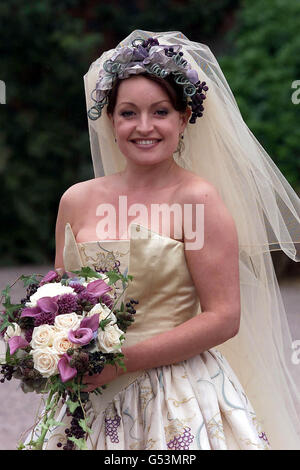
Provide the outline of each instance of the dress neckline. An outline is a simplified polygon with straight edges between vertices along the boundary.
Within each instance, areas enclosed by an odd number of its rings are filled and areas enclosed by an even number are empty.
[[[184,245],[184,242],[172,238],[165,235],[162,235],[157,232],[156,232],[141,224],[136,223],[132,222],[130,225],[131,229],[131,233],[133,229],[135,233],[136,232],[140,232],[141,230],[146,231],[151,235],[146,238],[166,239],[170,241]],[[77,242],[71,225],[68,221],[65,226],[69,226],[70,229],[73,235],[75,241],[77,245],[89,244],[108,243],[115,243],[120,242],[129,243],[132,239],[132,237],[128,239],[103,240],[98,240],[81,242]]]

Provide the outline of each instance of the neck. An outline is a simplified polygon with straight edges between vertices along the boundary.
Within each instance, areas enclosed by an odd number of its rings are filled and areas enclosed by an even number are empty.
[[[153,191],[167,188],[169,186],[176,184],[179,178],[180,168],[172,158],[157,164],[149,165],[136,165],[132,162],[128,162],[124,171],[119,173],[120,176],[124,184],[128,190],[149,190]]]

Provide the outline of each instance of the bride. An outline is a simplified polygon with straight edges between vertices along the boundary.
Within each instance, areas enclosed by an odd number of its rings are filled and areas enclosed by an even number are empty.
[[[108,365],[101,374],[85,378],[86,390],[90,391],[103,384],[109,384],[103,397],[91,399],[89,411],[93,431],[89,445],[93,449],[300,449],[299,421],[296,417],[298,393],[297,375],[289,358],[290,336],[270,253],[274,249],[281,249],[294,260],[299,260],[296,243],[300,228],[300,202],[284,178],[250,132],[242,119],[227,83],[214,57],[206,46],[188,41],[181,33],[149,33],[136,30],[114,50],[104,53],[91,67],[85,78],[90,137],[95,179],[73,185],[61,197],[56,226],[56,269],[73,270],[87,265],[104,272],[116,261],[134,277],[125,295],[139,300],[134,324],[129,328],[122,352],[125,357],[126,372]],[[45,448],[55,448],[67,439],[61,428],[54,431]],[[159,208],[164,217],[153,216],[153,208]]]

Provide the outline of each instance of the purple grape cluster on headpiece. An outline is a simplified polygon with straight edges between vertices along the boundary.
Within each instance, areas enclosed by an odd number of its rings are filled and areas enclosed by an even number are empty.
[[[96,86],[91,95],[92,100],[96,103],[88,111],[88,117],[92,120],[96,120],[101,116],[102,110],[108,101],[108,95],[116,79],[125,79],[131,76],[146,72],[164,79],[171,74],[175,83],[183,87],[183,95],[188,100],[187,103],[191,108],[192,112],[189,122],[194,124],[197,118],[202,116],[204,108],[203,103],[206,97],[206,93],[209,89],[205,81],[201,82],[196,71],[194,71],[185,59],[180,45],[160,45],[157,39],[151,37],[147,39],[138,38],[133,41],[131,46],[118,47],[114,52],[111,58],[103,63],[103,67],[100,71]],[[96,91],[96,98],[92,97]]]

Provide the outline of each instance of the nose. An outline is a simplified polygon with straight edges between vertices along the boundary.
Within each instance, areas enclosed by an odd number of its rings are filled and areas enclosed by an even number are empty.
[[[148,134],[153,131],[153,122],[151,116],[145,113],[141,113],[141,114],[139,117],[136,127],[136,131],[141,133],[142,134]]]

